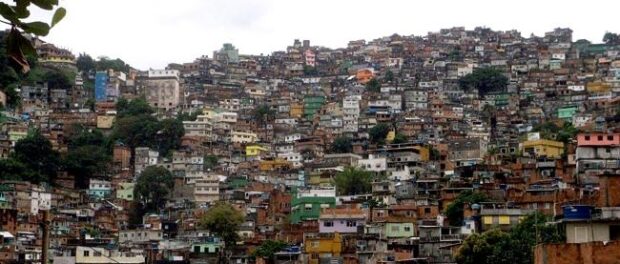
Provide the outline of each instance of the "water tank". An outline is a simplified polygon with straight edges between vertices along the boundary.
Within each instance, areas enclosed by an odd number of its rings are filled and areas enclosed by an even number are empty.
[[[593,207],[588,205],[569,205],[567,206],[563,206],[563,209],[564,219],[569,220],[590,219],[592,213]]]

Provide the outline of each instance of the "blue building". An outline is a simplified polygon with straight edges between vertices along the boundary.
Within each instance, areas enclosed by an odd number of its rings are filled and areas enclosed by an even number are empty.
[[[107,89],[108,77],[106,72],[102,71],[97,71],[95,77],[95,98],[97,102],[102,102],[107,100],[106,89]]]

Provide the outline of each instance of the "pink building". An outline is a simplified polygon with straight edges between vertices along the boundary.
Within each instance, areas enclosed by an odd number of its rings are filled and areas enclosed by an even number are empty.
[[[361,209],[353,208],[325,208],[321,213],[319,219],[319,233],[354,233],[358,232],[358,226],[363,226],[365,223],[366,215]]]
[[[598,175],[606,172],[611,173],[620,173],[620,133],[607,133],[595,132],[593,133],[582,133],[577,136],[577,142],[578,144],[575,157],[578,175],[582,182],[587,182],[596,183],[598,180]]]
[[[315,67],[316,63],[316,56],[315,52],[309,49],[307,49],[304,53],[305,64],[309,66]]]

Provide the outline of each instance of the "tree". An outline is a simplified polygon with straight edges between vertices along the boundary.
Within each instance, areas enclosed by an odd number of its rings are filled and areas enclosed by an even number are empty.
[[[603,38],[603,42],[609,45],[616,45],[620,44],[620,35],[615,33],[610,32],[606,32]]]
[[[238,231],[240,225],[244,222],[244,215],[236,209],[230,204],[226,202],[217,202],[212,206],[200,220],[200,225],[219,237],[225,242],[225,247],[229,248],[237,243],[238,237],[237,231]]]
[[[367,84],[366,82],[366,89],[371,92],[380,92],[381,90],[381,84],[376,78],[372,78]]]
[[[497,249],[503,247],[509,239],[509,235],[498,229],[494,229],[483,233],[475,233],[471,235],[464,240],[455,257],[456,262],[460,264],[496,264],[511,263],[509,259],[502,259],[498,254]]]
[[[68,173],[69,173],[75,177],[75,184],[77,188],[83,189],[87,189],[90,181],[95,176],[105,176],[108,169],[108,165],[111,160],[111,157],[103,145],[82,145],[84,146],[70,147],[66,156],[63,160],[64,166]]]
[[[331,148],[333,153],[350,153],[352,150],[352,140],[350,137],[342,136],[337,138],[336,138],[332,144]]]
[[[101,56],[103,57],[99,57],[97,63],[96,61],[95,69],[98,71],[106,71],[110,69],[114,70],[115,71],[125,72],[125,73],[129,72],[129,71],[131,67],[122,60],[118,58],[116,59],[111,59],[105,56]]]
[[[258,124],[265,125],[269,121],[274,119],[275,117],[275,111],[271,109],[268,105],[261,105],[256,108],[253,113],[253,117],[254,117]]]
[[[117,111],[117,117],[122,118],[128,116],[149,115],[155,112],[153,109],[144,98],[139,98],[129,101],[126,99],[122,98],[117,101],[116,107]]]
[[[274,258],[275,254],[276,253],[286,248],[288,245],[286,242],[277,240],[266,240],[256,248],[252,255],[255,257],[259,257],[265,259],[267,264],[268,263],[273,263],[275,262]]]
[[[0,22],[10,25],[11,29],[9,33],[6,37],[7,49],[7,53],[13,64],[15,70],[26,73],[30,70],[31,66],[28,60],[28,56],[38,56],[32,42],[24,36],[21,31],[39,36],[48,36],[49,30],[62,20],[66,14],[66,10],[62,7],[56,8],[58,5],[58,0],[16,0],[14,6],[0,1],[0,16],[5,20],[0,20]],[[30,13],[30,3],[42,9],[50,11],[56,9],[49,24],[41,21],[33,21],[29,19]]]
[[[371,142],[377,144],[377,143],[382,144],[384,143],[387,136],[390,130],[390,126],[384,123],[379,123],[371,128],[369,132],[369,135]]]
[[[500,70],[493,68],[480,68],[473,71],[473,73],[460,78],[458,82],[461,88],[468,91],[475,88],[478,92],[479,96],[483,96],[490,92],[499,91],[504,91],[508,83],[508,79]]]
[[[78,70],[86,74],[94,70],[95,70],[96,66],[95,60],[89,55],[85,53],[80,53],[76,61],[76,66]]]
[[[316,68],[312,66],[306,65],[303,66],[303,71],[305,76],[314,76],[318,75],[318,72]]]
[[[527,264],[531,264],[533,259],[533,250],[536,245],[540,243],[561,243],[565,241],[565,234],[560,225],[547,223],[553,218],[542,214],[534,213],[536,214],[530,214],[508,232],[503,232],[498,229],[493,229],[481,234],[477,233],[470,236],[464,240],[455,257],[457,263],[462,264],[484,263]]]
[[[59,155],[52,147],[50,141],[41,134],[40,131],[36,130],[31,133],[25,138],[18,141],[15,146],[14,149],[13,157],[27,167],[32,172],[28,175],[33,175],[32,179],[24,179],[34,183],[47,182],[51,182],[55,179],[56,173],[60,164],[60,159]]]
[[[206,155],[204,158],[204,165],[206,169],[211,169],[217,166],[218,162],[218,157],[214,155]]]
[[[72,80],[66,75],[62,72],[58,70],[53,69],[48,71],[47,71],[44,76],[44,80],[48,83],[48,89],[59,89],[66,90],[71,88],[73,84]]]
[[[134,190],[134,198],[141,203],[143,207],[149,210],[156,210],[161,208],[165,205],[166,198],[171,191],[174,185],[173,174],[165,168],[158,166],[150,166],[145,168],[138,178]]]
[[[196,121],[198,117],[198,116],[203,114],[202,110],[200,110],[190,113],[184,112],[180,113],[177,115],[177,119],[180,121]]]
[[[392,142],[394,144],[400,144],[408,142],[408,138],[405,135],[398,133],[397,132]]]
[[[448,205],[445,211],[445,213],[449,220],[451,225],[456,226],[461,226],[463,221],[463,208],[466,202],[471,205],[475,203],[485,202],[489,200],[484,193],[478,192],[473,192],[468,190],[460,193],[453,202]]]
[[[360,169],[353,167],[347,167],[341,172],[337,173],[334,179],[334,183],[339,194],[342,195],[352,195],[365,194],[370,192],[372,187],[371,183],[372,181],[372,176],[371,172]]]
[[[26,180],[32,179],[34,176],[31,170],[25,165],[19,161],[10,157],[5,159],[0,159],[0,180],[13,180],[17,181]]]
[[[385,82],[390,83],[394,81],[394,74],[391,70],[387,70],[383,79],[384,81]]]

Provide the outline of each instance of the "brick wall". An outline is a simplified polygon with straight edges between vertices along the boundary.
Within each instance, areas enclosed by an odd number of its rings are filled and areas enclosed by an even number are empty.
[[[571,264],[575,263],[586,264],[599,264],[620,263],[620,241],[607,242],[606,246],[603,242],[596,242],[576,244],[543,244],[536,246],[534,254],[535,254],[534,264]]]

